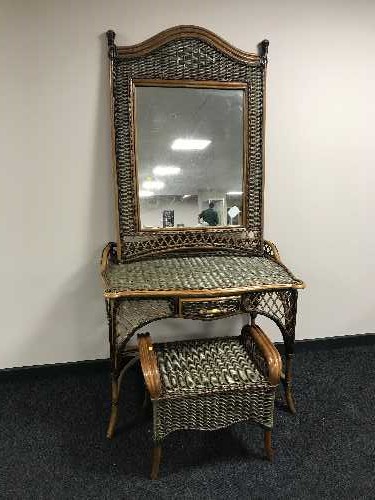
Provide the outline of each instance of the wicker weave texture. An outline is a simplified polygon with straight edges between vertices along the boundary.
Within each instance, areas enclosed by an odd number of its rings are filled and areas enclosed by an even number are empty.
[[[234,393],[213,394],[209,396],[170,400],[153,400],[154,418],[154,441],[160,441],[171,432],[190,429],[199,430],[214,430],[226,427],[241,421],[250,421],[271,429],[273,425],[274,395],[274,389],[260,387],[253,391],[238,391]]]
[[[154,440],[159,441],[171,432],[181,429],[213,430],[225,427],[240,421],[249,420],[272,429],[275,392],[275,387],[270,384],[261,371],[265,366],[261,363],[258,368],[251,358],[255,350],[260,355],[252,339],[247,339],[246,345],[241,337],[227,337],[205,340],[199,340],[158,344],[154,344],[162,386],[160,398],[153,400],[154,410]]]
[[[153,321],[174,316],[174,309],[172,306],[171,301],[165,299],[157,300],[150,300],[144,299],[140,300],[132,299],[129,300],[125,299],[120,302],[116,317],[117,345],[126,345],[136,330]]]
[[[270,259],[262,257],[200,255],[202,256],[158,259],[158,261],[152,260],[146,260],[117,265],[110,265],[105,274],[107,286],[106,292],[112,292],[130,290],[178,290],[231,288],[270,285],[297,285],[302,283],[288,272],[284,267]]]
[[[173,397],[197,395],[202,395],[206,393],[223,392],[249,388],[255,385],[264,385],[265,380],[249,357],[245,348],[237,338],[217,338],[204,341],[197,340],[159,344],[155,344],[154,349],[157,355],[159,371],[161,376],[163,391],[161,397]]]
[[[122,259],[134,258],[136,253],[144,254],[149,238],[153,241],[154,247],[168,247],[168,239],[172,239],[174,247],[178,246],[175,234],[166,239],[162,233],[150,234],[137,241],[136,246],[129,236],[134,236],[137,230],[137,218],[135,185],[133,181],[132,148],[134,136],[132,117],[131,83],[133,79],[193,80],[230,81],[245,82],[248,86],[248,149],[249,153],[246,168],[248,174],[247,197],[248,201],[247,228],[252,231],[251,247],[255,253],[261,253],[262,225],[263,148],[263,89],[264,69],[260,63],[249,64],[241,62],[227,55],[205,41],[193,38],[186,38],[172,41],[154,50],[150,54],[131,58],[115,57],[113,63],[113,80],[115,147],[117,170],[118,202],[120,239],[123,243],[122,252]],[[194,232],[187,232],[183,246],[194,246],[197,237]],[[214,237],[231,240],[230,234],[218,231]],[[210,232],[201,232],[200,237],[203,241],[212,239]]]

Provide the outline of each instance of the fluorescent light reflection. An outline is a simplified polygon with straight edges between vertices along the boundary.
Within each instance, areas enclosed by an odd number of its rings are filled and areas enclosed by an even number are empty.
[[[228,192],[225,194],[234,196],[237,195],[241,195],[244,193],[241,191],[242,192],[238,191],[232,191]]]
[[[187,139],[179,138],[174,140],[171,146],[172,150],[202,150],[206,148],[211,142],[211,140],[195,139]]]
[[[157,176],[162,176],[177,175],[181,172],[181,168],[176,166],[164,166],[160,165],[153,168],[153,174]]]
[[[143,182],[142,187],[146,190],[160,190],[164,187],[165,183],[161,181],[157,180],[148,180]]]
[[[139,193],[140,198],[146,198],[154,196],[155,193],[151,191],[145,190],[140,190]]]

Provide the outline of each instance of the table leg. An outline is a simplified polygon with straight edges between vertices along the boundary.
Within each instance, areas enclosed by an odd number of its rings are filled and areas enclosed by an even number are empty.
[[[107,438],[111,439],[113,437],[115,429],[118,419],[118,405],[119,389],[118,378],[114,377],[113,376],[112,383],[112,393],[111,412],[110,419],[107,432]]]
[[[296,414],[296,410],[295,405],[292,389],[292,366],[293,354],[286,354],[286,369],[285,373],[284,386],[286,401],[288,409],[292,414]]]

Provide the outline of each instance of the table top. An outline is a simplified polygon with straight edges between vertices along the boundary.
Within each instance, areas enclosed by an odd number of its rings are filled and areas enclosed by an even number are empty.
[[[184,296],[227,295],[255,290],[286,288],[304,288],[304,283],[293,275],[284,265],[267,256],[209,255],[202,254],[191,256],[176,256],[150,259],[126,263],[109,263],[102,275],[105,285],[104,295],[108,298],[154,296]]]

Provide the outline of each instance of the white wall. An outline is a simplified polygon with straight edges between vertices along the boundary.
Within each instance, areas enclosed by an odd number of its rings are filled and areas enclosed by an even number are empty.
[[[1,242],[1,324],[0,367],[7,367],[98,358],[108,356],[106,325],[98,268],[100,252],[106,241],[114,239],[108,108],[107,64],[104,31],[113,27],[121,44],[133,44],[175,24],[197,24],[211,29],[244,50],[255,51],[257,42],[268,36],[270,40],[270,56],[267,113],[267,155],[265,236],[278,242],[284,260],[309,286],[300,296],[297,335],[300,339],[374,331],[374,212],[375,28],[375,1],[262,1],[238,0],[234,3],[210,0],[171,1],[123,0],[109,1],[3,0],[0,9],[1,182],[0,186]],[[179,333],[195,328],[195,332],[239,329],[241,317],[210,325],[172,320],[156,325],[152,330]]]

